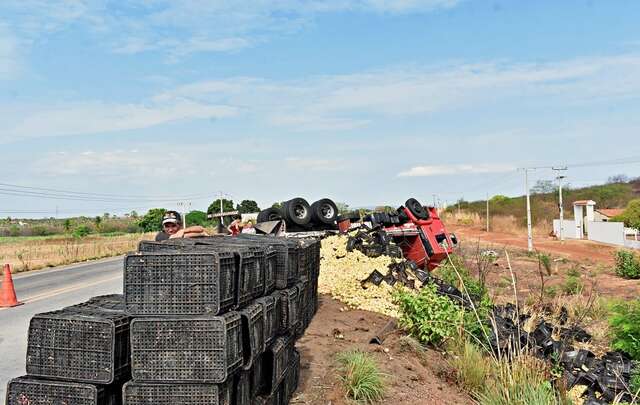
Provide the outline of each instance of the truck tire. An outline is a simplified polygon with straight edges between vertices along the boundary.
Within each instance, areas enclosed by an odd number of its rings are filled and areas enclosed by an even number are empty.
[[[313,223],[320,224],[332,224],[336,221],[338,214],[338,210],[336,204],[331,200],[326,198],[317,201],[312,204],[310,208],[311,210],[311,219]]]
[[[405,205],[408,210],[418,219],[425,220],[429,220],[429,214],[418,200],[414,198],[411,198],[406,201]]]
[[[281,211],[277,208],[267,208],[267,209],[260,211],[260,212],[257,217],[257,221],[258,223],[271,221],[278,220],[282,219],[282,215]]]
[[[283,217],[288,224],[303,226],[308,224],[311,220],[311,210],[310,206],[306,200],[302,198],[295,198],[290,200],[283,203]]]

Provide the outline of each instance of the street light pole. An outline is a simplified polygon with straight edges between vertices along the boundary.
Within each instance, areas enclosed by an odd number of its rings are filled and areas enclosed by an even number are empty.
[[[559,237],[560,241],[564,241],[564,218],[563,197],[562,193],[563,179],[567,177],[560,174],[555,178],[558,180],[559,196],[559,202],[560,224],[560,233]],[[552,168],[552,170],[560,172],[561,171],[566,171],[568,167],[564,166],[566,167]]]
[[[524,168],[524,181],[526,197],[527,215],[527,223],[528,239],[527,241],[528,251],[531,252],[533,251],[533,242],[532,229],[531,210],[530,195],[530,191],[528,185],[528,168]]]

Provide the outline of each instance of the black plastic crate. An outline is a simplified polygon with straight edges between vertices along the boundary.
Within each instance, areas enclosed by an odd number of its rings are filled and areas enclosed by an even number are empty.
[[[245,234],[240,234],[237,238],[253,241],[251,242],[271,245],[277,252],[277,262],[275,272],[275,285],[276,289],[283,289],[294,284],[298,278],[298,243],[290,239],[268,236],[251,235]]]
[[[256,358],[252,367],[250,371],[251,375],[251,397],[253,398],[259,395],[263,390],[265,386],[264,377],[264,353]]]
[[[124,294],[126,311],[133,315],[188,315],[219,314],[235,306],[235,294],[237,287],[235,256],[230,252],[163,252],[161,253],[143,253],[128,255],[125,259],[124,284]]]
[[[243,363],[243,368],[246,370],[250,369],[255,359],[264,352],[265,348],[264,332],[265,326],[263,307],[261,303],[257,302],[248,306],[239,312],[241,316],[242,324]]]
[[[300,292],[299,298],[300,297],[298,309],[299,311],[299,321],[298,326],[296,330],[296,336],[300,337],[304,332],[307,328],[313,316],[313,312],[312,293],[312,283],[298,283],[297,286]]]
[[[216,252],[230,252],[234,254],[237,280],[236,307],[243,307],[255,298],[262,296],[265,291],[265,271],[267,267],[265,263],[265,248],[258,246],[251,246],[245,243],[234,242],[237,238],[216,236],[218,237],[189,238],[185,239],[181,238],[171,239],[161,242],[141,242],[139,246],[141,250],[160,251],[164,249],[168,251],[174,251],[191,252],[195,251]]]
[[[296,285],[290,288],[280,291],[281,303],[280,313],[281,331],[294,333],[299,321],[299,310],[298,310],[300,303],[300,291]]]
[[[298,386],[299,382],[300,364],[300,356],[297,350],[293,349],[291,359],[283,382],[284,386],[284,394],[287,399],[287,401],[290,400],[293,394],[296,390]]]
[[[232,405],[233,386],[229,383],[215,384],[179,384],[147,383],[130,381],[125,384],[122,391],[124,405],[217,405]]]
[[[265,352],[263,359],[263,380],[265,384],[264,392],[272,393],[276,390],[285,377],[289,364],[292,360],[294,344],[294,339],[289,335],[278,337],[273,343]]]
[[[274,318],[275,327],[274,338],[278,335],[284,334],[286,331],[286,319],[283,319],[283,312],[285,311],[283,308],[283,290],[275,290],[271,295],[274,299]]]
[[[250,371],[246,370],[240,372],[236,374],[233,380],[234,391],[233,396],[232,403],[235,405],[252,405],[251,386],[251,375]]]
[[[277,310],[276,302],[276,298],[271,295],[267,295],[269,296],[261,297],[254,302],[261,304],[263,309],[264,319],[264,337],[265,345],[270,344],[278,332],[279,328],[279,320]]]
[[[30,322],[28,337],[26,364],[27,373],[31,376],[100,384],[109,384],[114,381],[128,378],[130,371],[130,352],[129,339],[130,317],[122,311],[97,308],[84,303],[56,311],[34,315]]]
[[[111,294],[107,295],[97,296],[90,299],[86,302],[80,305],[99,308],[108,310],[125,311],[124,302],[124,296],[121,294]]]
[[[265,247],[254,246],[244,243],[240,243],[236,242],[236,238],[230,237],[207,237],[194,239],[195,248],[200,249],[213,249],[219,251],[233,251],[237,258],[238,280],[237,306],[241,307],[247,304],[253,299],[264,295],[265,291],[265,272],[268,267],[265,262]]]
[[[222,316],[165,318],[137,318],[131,322],[131,353],[132,377],[134,381],[163,382],[186,382],[222,383],[236,370],[242,366],[243,360],[241,316],[238,312],[231,312]]]
[[[6,405],[56,405],[60,404],[87,405],[121,405],[121,394],[121,384],[114,384],[105,386],[86,383],[59,381],[43,379],[27,376],[22,376],[11,380],[8,384],[6,398]]]

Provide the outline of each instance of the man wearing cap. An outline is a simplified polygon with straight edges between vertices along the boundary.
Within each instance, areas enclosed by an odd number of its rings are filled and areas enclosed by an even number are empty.
[[[163,230],[156,235],[155,240],[160,241],[166,240],[172,238],[189,238],[201,236],[208,236],[204,228],[200,226],[191,226],[186,228],[182,228],[182,219],[180,214],[176,211],[167,211],[164,215],[162,221],[162,226]]]

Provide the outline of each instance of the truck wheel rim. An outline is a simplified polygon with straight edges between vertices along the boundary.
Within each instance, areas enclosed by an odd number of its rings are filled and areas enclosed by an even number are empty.
[[[324,204],[321,206],[320,213],[321,211],[321,216],[327,219],[332,219],[335,213],[334,210],[332,206],[328,204]]]

